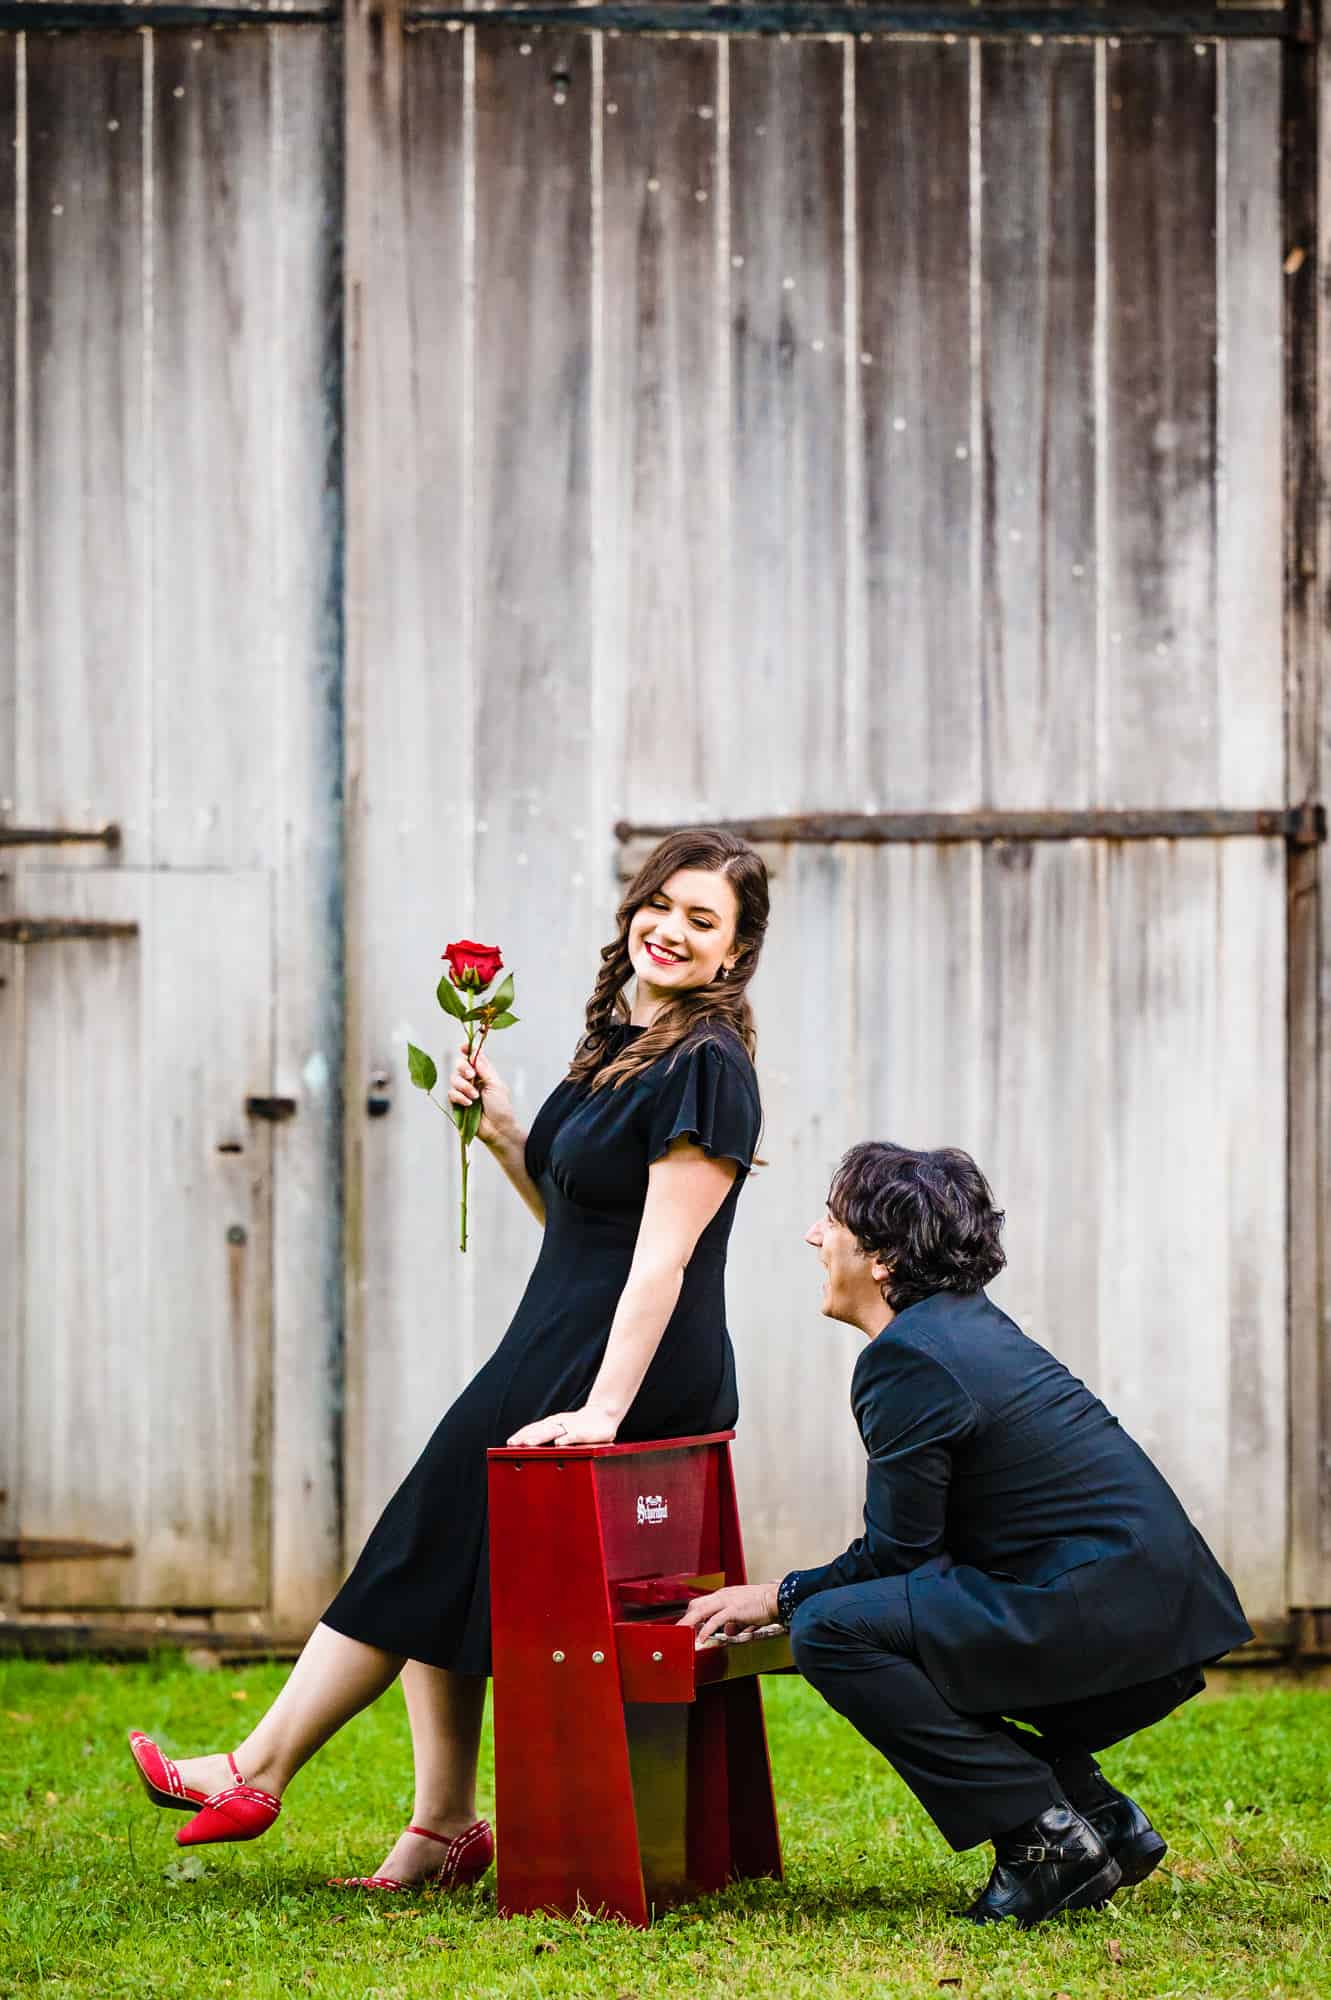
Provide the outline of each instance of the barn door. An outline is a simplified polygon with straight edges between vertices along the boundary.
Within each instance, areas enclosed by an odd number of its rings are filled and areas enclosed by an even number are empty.
[[[19,1031],[23,1192],[18,1253],[21,1363],[10,1555],[20,1562],[23,1607],[231,1607],[266,1603],[271,1285],[271,896],[265,874],[168,873],[32,868],[19,875],[22,915],[10,925],[18,977],[3,997]]]
[[[506,1320],[534,1251],[528,1219],[478,1171],[478,1253],[445,1289],[427,1244],[454,1198],[452,1155],[401,1092],[406,1039],[430,1036],[430,972],[448,930],[480,925],[541,994],[504,1054],[530,1111],[566,1062],[613,901],[608,833],[729,819],[772,846],[775,912],[758,997],[769,1166],[742,1202],[728,1281],[744,1403],[740,1451],[749,1539],[765,1572],[822,1555],[855,1530],[863,1463],[844,1405],[852,1355],[817,1317],[815,1272],[800,1239],[840,1149],[869,1132],[975,1150],[1010,1210],[1011,1269],[997,1293],[1116,1405],[1166,1467],[1259,1617],[1283,1618],[1289,1599],[1285,817],[1306,795],[1286,751],[1284,299],[1296,277],[1282,210],[1282,104],[1292,59],[1271,36],[1098,34],[633,35],[476,16],[399,28],[348,9],[347,275],[363,306],[348,376],[349,971],[355,987],[349,1159],[348,1502],[361,1526]],[[915,821],[908,837],[862,826],[895,814]],[[1061,837],[1032,839],[1029,817],[1053,814]]]
[[[0,311],[0,875],[0,918],[64,924],[63,935],[0,940],[0,1199],[0,1542],[0,1597],[16,1615],[67,1606],[245,1608],[233,1624],[296,1635],[319,1615],[340,1561],[336,1450],[340,1300],[339,643],[336,437],[340,346],[337,31],[307,19],[275,26],[99,25],[61,35],[0,31],[0,291],[14,309]],[[279,1127],[246,1115],[246,1099],[279,1094],[292,1110]],[[115,849],[63,842],[109,821],[120,829]],[[55,1559],[60,1542],[122,1550]]]

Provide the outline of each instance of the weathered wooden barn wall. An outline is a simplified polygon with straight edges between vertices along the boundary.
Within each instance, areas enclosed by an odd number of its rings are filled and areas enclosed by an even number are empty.
[[[618,37],[485,23],[418,27],[361,63],[348,113],[349,271],[367,308],[348,383],[353,921],[349,964],[360,972],[351,1074],[401,1068],[405,1035],[430,1043],[434,941],[463,918],[501,939],[519,973],[523,1027],[502,1048],[529,1109],[561,1069],[608,925],[605,848],[609,823],[877,808],[1262,805],[1284,799],[1280,51],[1270,43]],[[840,1148],[867,1131],[974,1147],[1009,1208],[1012,1270],[996,1291],[1106,1394],[1169,1469],[1261,1616],[1286,1609],[1285,847],[1279,840],[779,852],[772,939],[758,991],[771,1165],[744,1199],[731,1269],[732,1317],[743,1369],[742,1477],[755,1560],[768,1569],[852,1531],[861,1478],[844,1402],[851,1339],[820,1324],[804,1230]],[[418,1104],[352,1135],[356,1219],[348,1470],[353,1528],[364,1527],[447,1399],[500,1333],[532,1260],[532,1225],[493,1177],[478,1176],[475,1257],[459,1267],[438,1227],[455,1197],[452,1163]]]
[[[124,826],[123,847],[7,850],[0,913],[138,922],[137,937],[1,947],[0,1311],[5,1315],[0,1536],[133,1543],[137,1555],[0,1566],[10,1618],[135,1617],[300,1631],[447,1402],[500,1337],[535,1254],[535,1228],[482,1158],[473,1177],[473,1248],[458,1257],[452,1134],[405,1080],[405,1039],[449,1053],[432,990],[449,936],[497,936],[517,976],[521,1026],[496,1051],[529,1113],[562,1071],[635,842],[614,826],[829,811],[1267,806],[1319,796],[1326,535],[1293,441],[1327,389],[1313,252],[1280,133],[1298,57],[1271,37],[628,34],[509,20],[429,23],[351,6],[344,22],[0,34],[0,451],[0,779],[0,824]],[[772,846],[773,924],[758,1000],[768,1163],[742,1201],[730,1290],[744,1404],[739,1456],[752,1566],[771,1570],[852,1533],[863,1482],[845,1396],[856,1336],[822,1321],[804,1233],[840,1149],[869,1132],[972,1147],[1008,1209],[1011,1266],[995,1293],[1104,1393],[1167,1467],[1260,1617],[1331,1599],[1325,1452],[1331,1424],[1322,1266],[1328,1082],[1307,901],[1317,866],[1270,839]],[[247,1095],[292,1098],[285,1122],[246,1118]],[[1281,348],[1292,299],[1305,301],[1290,369]]]
[[[120,824],[120,848],[9,848],[7,908],[34,917],[137,922],[136,938],[77,938],[5,949],[4,1029],[17,1086],[4,1154],[22,1163],[21,1237],[6,1239],[5,1534],[133,1548],[133,1553],[0,1569],[12,1610],[226,1608],[237,1625],[316,1616],[337,1551],[335,1380],[339,1313],[339,620],[337,47],[321,27],[0,35],[3,202],[3,547],[4,819],[37,829]],[[247,1096],[290,1095],[298,1115],[280,1126],[246,1116]]]

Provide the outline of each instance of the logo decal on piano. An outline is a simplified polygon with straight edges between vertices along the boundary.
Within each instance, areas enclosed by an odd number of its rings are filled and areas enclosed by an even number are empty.
[[[668,1504],[663,1496],[640,1495],[637,1499],[637,1520],[639,1525],[646,1523],[662,1523],[668,1519]]]

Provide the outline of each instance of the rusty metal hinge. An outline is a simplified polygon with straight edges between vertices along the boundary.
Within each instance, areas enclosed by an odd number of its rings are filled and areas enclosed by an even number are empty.
[[[0,1539],[0,1563],[14,1563],[132,1557],[135,1546],[130,1542],[104,1543],[81,1539],[50,1537],[21,1536]]]
[[[35,828],[0,825],[0,847],[35,845],[99,844],[111,849],[119,848],[121,840],[121,829],[117,823],[108,823],[97,829]]]
[[[83,919],[38,919],[19,916],[0,920],[0,941],[8,941],[22,946],[73,939],[97,939],[137,936],[139,929],[138,923],[130,921],[107,921]]]

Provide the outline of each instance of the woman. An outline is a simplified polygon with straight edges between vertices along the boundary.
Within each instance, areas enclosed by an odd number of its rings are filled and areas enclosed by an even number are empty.
[[[569,1071],[524,1134],[503,1081],[484,1055],[473,1072],[463,1055],[448,1083],[452,1104],[485,1103],[478,1134],[544,1230],[541,1252],[518,1311],[497,1351],[451,1408],[388,1506],[272,1707],[235,1751],[173,1762],[139,1731],[130,1736],[135,1763],[154,1803],[196,1813],[175,1837],[181,1845],[256,1837],[270,1827],[290,1778],[335,1731],[402,1675],[413,1741],[416,1788],[411,1822],[374,1876],[350,1878],[340,1886],[392,1889],[463,1886],[484,1874],[494,1853],[491,1830],[475,1813],[476,1764],[490,1654],[485,1448],[504,1443],[526,1447],[689,1435],[733,1426],[738,1408],[723,1289],[726,1242],[761,1124],[748,986],[757,965],[768,918],[766,868],[751,847],[718,829],[673,833],[645,861],[622,902]]]

